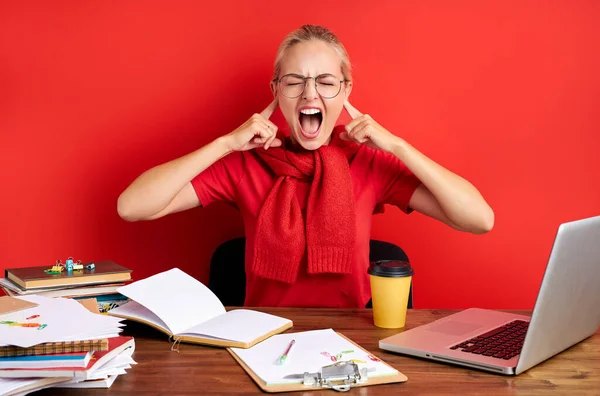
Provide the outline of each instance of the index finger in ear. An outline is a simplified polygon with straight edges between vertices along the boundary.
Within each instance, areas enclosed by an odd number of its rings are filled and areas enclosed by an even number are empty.
[[[278,105],[278,99],[276,98],[259,114],[262,116],[267,119],[269,119],[276,109]]]
[[[353,119],[357,118],[363,115],[360,111],[358,111],[347,99],[344,104],[345,109],[352,118]]]

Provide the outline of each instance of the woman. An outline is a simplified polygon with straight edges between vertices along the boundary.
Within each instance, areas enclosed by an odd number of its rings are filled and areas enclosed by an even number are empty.
[[[236,130],[187,155],[151,169],[142,174],[119,197],[118,210],[121,217],[130,221],[147,220],[221,200],[235,203],[244,218],[246,241],[246,306],[306,306],[364,307],[371,296],[367,272],[372,214],[385,203],[394,204],[407,213],[414,210],[441,221],[455,229],[475,233],[485,233],[493,227],[494,213],[474,186],[426,157],[401,138],[390,133],[369,116],[358,111],[349,102],[352,85],[350,62],[344,46],[330,30],[318,26],[306,25],[286,36],[277,52],[271,87],[275,100],[259,114],[255,114]],[[277,133],[277,127],[268,119],[279,105],[290,129],[287,139]],[[334,126],[344,107],[354,120],[344,126]]]

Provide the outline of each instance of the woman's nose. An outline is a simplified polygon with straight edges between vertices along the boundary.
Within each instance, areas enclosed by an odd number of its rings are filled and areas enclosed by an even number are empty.
[[[306,83],[305,88],[303,94],[303,99],[310,100],[312,100],[318,98],[318,93],[316,89],[316,85],[314,80],[312,79],[307,79],[305,85]]]

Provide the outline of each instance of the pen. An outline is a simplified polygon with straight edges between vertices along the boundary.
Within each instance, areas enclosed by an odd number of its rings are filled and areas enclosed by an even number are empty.
[[[287,358],[292,347],[295,343],[295,340],[292,340],[289,344],[287,348],[283,354],[282,354],[278,360],[278,364],[282,365],[283,364],[284,364]]]

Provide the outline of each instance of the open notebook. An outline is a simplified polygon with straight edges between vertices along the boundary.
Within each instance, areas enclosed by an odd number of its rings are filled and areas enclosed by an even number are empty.
[[[319,371],[323,366],[327,366],[339,361],[353,361],[362,367],[366,367],[368,372],[368,379],[364,386],[387,383],[404,382],[407,378],[401,373],[339,333],[331,329],[326,329],[277,335],[249,349],[230,348],[230,352],[261,388],[267,392],[278,392],[300,390],[315,390],[302,385],[304,372],[314,373]],[[292,340],[295,341],[284,364],[279,364],[278,359],[287,348]]]
[[[144,323],[157,329],[182,342],[189,342],[214,346],[248,348],[273,335],[284,331],[293,326],[292,320],[252,310],[240,309],[227,312],[223,305],[213,292],[200,282],[177,268],[169,270],[120,288],[116,291],[133,300],[109,311],[110,315]]]

